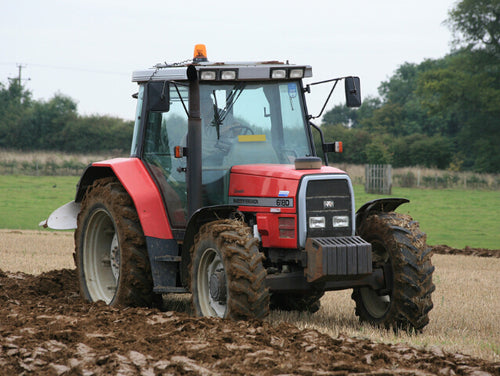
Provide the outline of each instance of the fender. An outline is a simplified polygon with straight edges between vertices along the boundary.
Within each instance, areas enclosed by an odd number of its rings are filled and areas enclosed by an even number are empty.
[[[141,160],[137,158],[117,158],[114,159],[96,162],[87,167],[78,184],[76,193],[75,202],[81,202],[88,186],[92,185],[94,180],[105,177],[116,176],[119,180],[132,199],[136,208],[145,236],[162,239],[173,239],[172,233],[161,195],[156,185]]]
[[[238,207],[230,205],[217,205],[202,208],[195,211],[190,218],[186,228],[186,230],[182,247],[181,272],[181,282],[184,287],[190,288],[189,273],[189,266],[191,262],[191,258],[190,249],[194,243],[194,239],[201,226],[206,223],[214,220],[228,218],[234,213],[238,212]]]
[[[369,216],[377,212],[389,212],[393,211],[402,204],[411,202],[409,199],[403,198],[384,198],[372,200],[366,203],[359,208],[356,213],[356,228],[359,228],[360,224],[364,220]]]

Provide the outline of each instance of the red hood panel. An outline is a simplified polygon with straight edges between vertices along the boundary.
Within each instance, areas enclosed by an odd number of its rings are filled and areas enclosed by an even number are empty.
[[[295,170],[294,165],[267,164],[263,165],[240,165],[232,167],[231,172],[229,191],[229,196],[252,197],[284,197],[295,198],[300,180],[304,175],[331,174],[345,174],[344,171],[331,167],[322,167],[321,169],[299,170]]]
[[[324,166],[319,169],[315,169],[295,170],[294,165],[272,164],[254,164],[252,165],[236,165],[231,168],[231,173],[277,178],[299,180],[305,175],[318,174],[345,174],[345,172],[337,168]]]

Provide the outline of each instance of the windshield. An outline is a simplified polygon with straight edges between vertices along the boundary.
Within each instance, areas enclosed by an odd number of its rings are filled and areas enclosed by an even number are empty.
[[[302,98],[299,94],[300,87],[298,82],[286,82],[252,83],[238,82],[229,84],[201,84],[200,89],[202,128],[202,151],[204,168],[229,168],[234,165],[243,164],[266,163],[291,164],[298,157],[308,156],[312,154],[308,136]]]
[[[312,155],[299,82],[278,82],[257,83],[231,82],[230,84],[200,83],[200,108],[202,123],[202,166],[203,206],[227,203],[227,197],[230,168],[235,165],[262,163],[293,164],[296,158]],[[170,106],[168,112],[158,112],[150,111],[144,121],[146,126],[142,157],[157,181],[167,205],[170,219],[174,227],[184,227],[186,219],[186,158],[175,158],[174,147],[187,145],[188,116],[185,109],[189,107],[188,89],[184,86],[172,84],[169,89]],[[138,98],[142,98],[143,89]]]

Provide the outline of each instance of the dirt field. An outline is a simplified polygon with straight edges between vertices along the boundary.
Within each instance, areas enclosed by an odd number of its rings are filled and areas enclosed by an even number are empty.
[[[433,247],[433,251],[435,254],[454,255],[462,255],[484,257],[491,257],[500,258],[500,250],[493,250],[481,248],[472,248],[467,246],[463,249],[458,249],[450,247],[446,245],[438,245]]]
[[[290,374],[313,375],[394,375],[489,375],[500,375],[500,363],[448,352],[434,346],[424,350],[401,344],[383,344],[344,335],[330,336],[313,329],[300,329],[292,325],[271,320],[243,322],[191,317],[187,313],[134,308],[116,310],[101,303],[91,304],[85,303],[79,298],[75,271],[63,265],[70,264],[70,257],[59,260],[32,250],[43,249],[50,255],[54,254],[53,241],[64,242],[71,248],[71,236],[67,233],[58,234],[16,233],[6,237],[4,229],[1,233],[0,254],[17,259],[6,251],[16,246],[26,263],[21,270],[36,270],[34,265],[43,259],[47,265],[41,268],[49,271],[39,275],[7,271],[3,259],[0,274],[0,375],[32,374],[37,375],[98,375],[109,374],[132,375],[243,375],[258,374],[267,375]],[[494,286],[493,294],[498,293],[498,286]],[[493,321],[499,315],[493,313]],[[47,269],[51,264],[55,270]]]

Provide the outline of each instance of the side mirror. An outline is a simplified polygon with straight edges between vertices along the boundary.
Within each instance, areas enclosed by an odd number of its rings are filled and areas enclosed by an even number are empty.
[[[345,87],[346,101],[347,107],[360,107],[361,105],[360,81],[359,77],[354,77],[350,76],[345,78]]]
[[[170,104],[169,92],[169,83],[166,81],[152,81],[147,84],[147,105],[148,111],[159,112],[168,112]]]

